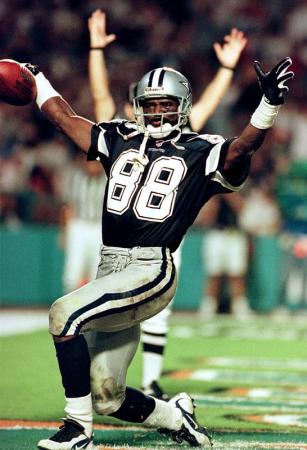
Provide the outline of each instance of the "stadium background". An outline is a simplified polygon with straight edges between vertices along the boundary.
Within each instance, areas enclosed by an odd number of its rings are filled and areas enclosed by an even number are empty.
[[[221,0],[214,2],[203,0],[173,2],[153,1],[65,1],[27,2],[20,0],[1,5],[1,57],[31,62],[39,65],[61,94],[68,99],[78,113],[92,119],[94,115],[90,97],[87,68],[89,42],[87,20],[92,11],[99,7],[107,12],[107,31],[116,33],[118,39],[105,50],[110,77],[110,88],[120,110],[126,98],[128,85],[154,66],[170,65],[179,69],[191,80],[195,99],[212,78],[218,66],[211,43],[221,40],[231,27],[238,27],[247,35],[249,42],[241,57],[232,86],[221,105],[205,127],[205,132],[219,133],[228,136],[235,135],[247,121],[259,99],[260,95],[252,65],[256,58],[268,68],[285,56],[291,55],[296,76],[288,99],[266,143],[254,159],[247,193],[252,190],[264,193],[281,210],[282,220],[279,234],[257,229],[257,224],[251,231],[254,249],[251,267],[250,297],[255,309],[268,310],[288,301],[282,293],[286,270],[294,243],[298,235],[307,234],[307,207],[306,203],[307,183],[306,123],[307,111],[307,58],[306,3],[300,0],[279,2],[272,0],[264,2],[239,0],[230,2]],[[58,244],[57,233],[60,217],[61,179],[64,167],[69,165],[78,151],[41,116],[34,105],[18,108],[1,103],[0,108],[1,123],[0,136],[1,166],[0,170],[1,282],[0,299],[4,305],[47,304],[61,293],[62,251]],[[192,309],[198,308],[205,280],[205,267],[195,271],[202,264],[197,245],[207,230],[191,230],[185,245],[185,251],[189,256],[183,262],[180,287],[174,307]],[[40,171],[44,186],[38,186],[33,180],[35,171]],[[186,299],[182,286],[185,281],[194,294]],[[303,298],[289,299],[294,304],[302,304]],[[262,279],[267,276],[266,290]]]
[[[258,192],[268,196],[270,201],[280,209],[282,220],[278,233],[263,229],[252,228],[251,233],[254,249],[250,266],[249,295],[254,309],[266,312],[284,303],[291,303],[291,307],[301,306],[304,297],[287,299],[284,292],[286,275],[293,265],[294,276],[306,263],[293,260],[292,249],[297,237],[307,233],[307,171],[306,140],[307,60],[306,3],[300,0],[279,2],[275,0],[264,2],[239,0],[230,2],[221,0],[214,2],[202,0],[173,2],[155,1],[49,1],[43,2],[14,0],[1,6],[1,57],[38,64],[57,89],[72,105],[79,114],[94,119],[89,89],[87,66],[89,41],[87,19],[94,9],[99,8],[107,12],[107,31],[116,33],[118,39],[105,50],[110,79],[110,88],[120,111],[126,98],[128,85],[154,66],[169,65],[181,70],[191,81],[195,100],[212,78],[218,66],[212,46],[214,41],[221,41],[231,27],[237,27],[245,32],[249,42],[241,57],[233,83],[221,105],[205,127],[205,133],[219,133],[225,136],[236,135],[248,119],[260,97],[252,62],[257,58],[268,68],[287,55],[291,55],[296,76],[291,85],[289,98],[264,146],[254,159],[246,193],[247,201],[254,201],[249,193]],[[70,165],[78,151],[45,120],[34,105],[17,108],[1,103],[0,108],[1,123],[0,134],[1,166],[0,170],[1,278],[0,300],[4,306],[46,305],[62,293],[61,280],[63,253],[57,238],[60,219],[61,187],[63,183],[63,168]],[[179,288],[174,308],[197,310],[206,278],[206,271],[199,253],[200,243],[207,230],[194,227],[186,238]],[[44,188],[35,185],[32,174],[38,169],[44,179]]]
[[[298,239],[307,235],[307,28],[307,6],[304,0],[285,1],[209,0],[172,1],[118,0],[86,1],[74,0],[34,1],[13,0],[0,3],[1,35],[1,57],[38,64],[56,88],[72,105],[79,114],[95,119],[90,97],[87,67],[89,40],[86,20],[97,7],[107,12],[107,31],[117,33],[117,40],[106,49],[111,91],[120,109],[126,97],[127,86],[154,66],[169,65],[179,69],[191,80],[195,100],[219,68],[211,43],[221,40],[231,27],[238,27],[247,35],[249,42],[241,57],[232,85],[221,105],[205,127],[205,131],[231,136],[237,134],[248,119],[259,99],[259,91],[251,63],[258,58],[267,69],[286,56],[291,56],[295,73],[288,98],[265,144],[254,159],[250,179],[245,190],[247,201],[252,201],[252,194],[266,192],[271,203],[279,208],[282,219],[277,233],[254,229],[251,235],[253,250],[248,277],[249,298],[254,310],[264,313],[247,322],[228,322],[227,317],[218,317],[211,322],[203,321],[196,314],[207,272],[201,260],[200,243],[206,236],[206,229],[194,226],[188,234],[184,245],[179,287],[174,306],[179,313],[171,323],[162,386],[171,394],[183,389],[196,394],[199,418],[214,430],[218,449],[306,449],[306,315],[306,300],[303,286],[293,298],[287,298],[285,288],[288,274],[298,281],[307,274],[305,253],[295,256],[292,251]],[[29,430],[11,432],[12,420],[53,420],[62,414],[62,394],[54,356],[47,329],[21,335],[21,321],[29,321],[39,307],[46,311],[47,306],[62,293],[62,275],[64,254],[59,242],[62,169],[72,164],[78,151],[43,118],[34,105],[19,108],[0,103],[0,327],[4,335],[12,311],[21,313],[7,336],[0,337],[1,374],[0,393],[0,417],[11,421],[5,423],[0,419],[1,449],[9,450],[34,448],[35,442],[50,431],[37,430],[34,437]],[[163,441],[159,443],[156,434],[134,433],[132,438],[111,429],[97,435],[101,442],[147,448],[172,448]],[[264,424],[259,417],[269,411],[273,414],[288,413],[288,423]],[[129,382],[139,387],[141,362],[138,355],[129,374]],[[44,191],[33,187],[31,173],[38,166],[46,182]],[[259,433],[259,427],[268,444],[252,444],[254,437],[248,431]],[[275,321],[272,316],[284,305],[289,317]],[[245,395],[248,389],[259,388],[259,398]],[[208,375],[215,370],[221,378],[209,380]],[[239,399],[224,397],[231,391],[234,396],[236,388]],[[244,421],[247,412],[255,421]],[[268,387],[274,395],[266,399]],[[25,422],[13,422],[20,428]]]

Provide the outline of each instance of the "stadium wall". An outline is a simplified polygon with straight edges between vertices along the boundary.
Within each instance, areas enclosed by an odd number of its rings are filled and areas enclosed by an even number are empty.
[[[59,231],[57,227],[51,226],[26,226],[12,230],[2,227],[0,231],[0,296],[1,306],[8,307],[42,307],[47,306],[63,294],[62,277],[64,254],[59,244]],[[248,276],[248,289],[250,301],[254,309],[261,311],[270,311],[280,302],[281,278],[281,252],[276,237],[261,237],[254,240],[253,249]],[[173,309],[182,310],[197,310],[201,301],[206,281],[206,269],[203,264],[200,252],[202,240],[206,238],[204,232],[193,228],[187,235],[184,242],[182,253],[182,261],[179,276],[179,284]]]

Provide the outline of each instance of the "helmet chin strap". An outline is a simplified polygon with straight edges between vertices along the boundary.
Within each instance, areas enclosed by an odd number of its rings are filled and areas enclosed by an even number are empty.
[[[166,122],[167,123],[165,123],[158,127],[155,127],[149,124],[146,127],[147,132],[148,130],[149,135],[153,137],[154,138],[160,139],[165,137],[169,135],[169,134],[177,128],[173,127],[172,126],[171,124]]]
[[[146,146],[149,136],[149,132],[146,130],[144,134],[144,137],[142,142],[140,146],[139,154],[135,155],[132,160],[133,164],[133,170],[143,172],[145,168],[149,161],[147,155],[145,155]]]

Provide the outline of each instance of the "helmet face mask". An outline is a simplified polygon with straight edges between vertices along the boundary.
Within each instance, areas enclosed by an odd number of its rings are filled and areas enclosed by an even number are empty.
[[[133,101],[134,112],[138,129],[143,132],[154,138],[162,138],[167,136],[172,132],[176,130],[180,131],[187,121],[191,110],[192,97],[190,84],[186,78],[179,72],[170,68],[163,67],[148,72],[139,82],[136,87],[135,97]],[[177,111],[144,112],[144,102],[151,100],[161,100],[168,99],[175,100],[178,105]],[[159,116],[160,120],[158,127],[150,124],[150,119],[154,116]]]

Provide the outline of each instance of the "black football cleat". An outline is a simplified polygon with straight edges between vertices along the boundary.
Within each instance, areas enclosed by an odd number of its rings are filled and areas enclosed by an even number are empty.
[[[159,385],[157,381],[153,381],[151,384],[145,387],[142,387],[141,389],[145,395],[148,395],[161,400],[168,401],[171,399],[170,398],[162,389]]]
[[[180,409],[182,416],[182,424],[180,430],[159,429],[158,431],[162,434],[169,436],[176,442],[180,444],[184,441],[188,443],[190,446],[195,447],[211,448],[213,445],[213,441],[211,436],[206,428],[199,425],[197,422],[194,411],[195,409],[194,403],[191,397],[186,393],[180,393],[171,399],[169,403]]]
[[[40,441],[37,445],[39,449],[44,450],[80,450],[84,449],[89,450],[95,450],[96,448],[93,443],[93,436],[90,438],[86,436],[84,432],[84,428],[78,423],[73,420],[69,419],[64,419],[64,424],[60,428],[58,432],[48,439],[44,439]]]

